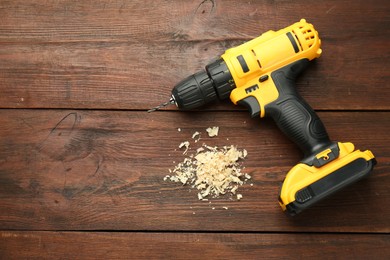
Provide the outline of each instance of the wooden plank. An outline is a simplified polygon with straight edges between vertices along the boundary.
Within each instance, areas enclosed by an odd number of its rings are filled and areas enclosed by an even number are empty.
[[[350,109],[389,109],[389,58],[388,46],[389,32],[389,6],[382,1],[319,1],[269,2],[260,1],[240,3],[232,0],[220,2],[210,1],[115,1],[92,3],[85,1],[22,1],[18,0],[0,2],[0,108],[88,108],[111,109],[147,109],[165,101],[170,94],[172,86],[185,77],[201,69],[213,58],[228,48],[255,37],[270,29],[280,29],[304,17],[314,24],[319,31],[323,42],[323,56],[307,70],[298,82],[298,89],[315,109]],[[217,109],[237,109],[227,102],[213,107]]]
[[[345,259],[388,259],[390,252],[389,248],[390,242],[389,235],[377,235],[357,234],[353,235],[339,234],[238,234],[224,233],[220,234],[206,233],[144,233],[132,232],[128,233],[60,232],[24,232],[2,231],[0,235],[0,253],[4,259],[36,258],[55,259],[61,258],[74,259],[156,259],[192,259],[200,257],[210,257],[214,259],[256,259],[260,257],[270,259],[294,259],[298,258],[331,259],[337,259],[341,257]]]
[[[3,110],[0,114],[0,227],[4,229],[45,230],[142,230],[269,231],[389,232],[389,197],[390,151],[388,145],[388,132],[390,120],[387,112],[323,112],[319,114],[334,140],[353,142],[360,149],[371,149],[377,157],[378,163],[372,175],[293,219],[287,217],[281,212],[277,200],[280,184],[288,170],[301,159],[301,154],[291,142],[287,140],[270,120],[250,120],[246,112],[192,112],[187,113],[167,112],[157,112],[149,114],[145,112],[61,110]],[[241,201],[230,201],[229,196],[208,202],[198,200],[195,191],[177,184],[164,182],[163,178],[174,165],[185,158],[177,147],[182,141],[191,140],[193,150],[196,146],[190,138],[195,131],[203,132],[201,141],[213,146],[234,145],[248,150],[248,158],[244,161],[245,171],[254,178],[240,189],[244,197]],[[214,125],[220,126],[220,135],[214,139],[206,137],[205,128]]]

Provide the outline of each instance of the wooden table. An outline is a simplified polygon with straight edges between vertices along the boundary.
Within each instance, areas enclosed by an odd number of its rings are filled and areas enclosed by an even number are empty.
[[[230,258],[241,259],[278,258],[311,258],[390,259],[390,160],[389,137],[390,121],[389,50],[390,6],[388,1],[232,1],[201,0],[197,1],[75,1],[13,0],[0,3],[0,258],[142,258]],[[333,140],[353,142],[358,149],[371,149],[379,162],[371,175],[292,219],[281,212],[277,199],[280,185],[288,170],[301,159],[302,153],[280,131],[270,119],[250,119],[248,113],[227,101],[213,104],[197,111],[179,112],[173,107],[149,114],[145,110],[168,100],[173,84],[198,70],[226,49],[253,38],[270,29],[278,30],[305,17],[321,34],[323,54],[297,81],[297,89],[319,114]],[[203,132],[203,141],[210,145],[235,145],[249,152],[243,166],[252,177],[251,182],[239,188],[244,199],[238,201],[224,197],[207,202],[198,200],[193,189],[162,180],[169,170],[184,157],[178,147],[182,141],[189,140],[195,131]],[[205,128],[215,125],[221,127],[217,138],[206,138]]]

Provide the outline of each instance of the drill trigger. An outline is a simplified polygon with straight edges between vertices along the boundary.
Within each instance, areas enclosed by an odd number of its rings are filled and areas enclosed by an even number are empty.
[[[257,99],[253,96],[249,96],[237,102],[239,105],[243,105],[248,108],[249,111],[252,118],[260,115],[260,111],[261,111],[260,105]]]

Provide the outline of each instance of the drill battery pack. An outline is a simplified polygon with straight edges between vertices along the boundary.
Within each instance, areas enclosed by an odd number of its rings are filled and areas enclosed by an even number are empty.
[[[342,143],[338,142],[335,149],[328,149],[315,156],[312,165],[308,165],[307,162],[302,162],[293,167],[286,176],[280,191],[279,203],[284,211],[292,216],[297,214],[323,199],[331,195],[368,175],[372,170],[376,162],[375,158],[371,151],[367,150],[366,151],[354,150],[354,145],[351,143]]]

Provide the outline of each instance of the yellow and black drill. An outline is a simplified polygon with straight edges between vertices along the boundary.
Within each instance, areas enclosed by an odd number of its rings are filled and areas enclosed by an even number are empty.
[[[233,103],[246,106],[249,110],[252,117],[258,116],[263,117],[268,116],[272,117],[280,129],[293,141],[300,147],[304,154],[304,158],[288,172],[279,194],[279,202],[283,210],[291,215],[295,215],[320,200],[369,174],[376,163],[373,153],[369,150],[363,151],[355,150],[352,143],[334,142],[330,140],[323,124],[314,111],[297,92],[295,88],[295,79],[307,66],[311,60],[318,58],[321,54],[321,40],[313,26],[303,19],[298,22],[278,31],[269,31],[256,38],[241,45],[227,50],[222,56],[206,66],[205,70],[195,73],[177,84],[173,89],[171,99],[167,102],[148,111],[153,111],[170,104],[175,104],[180,109],[193,109],[218,99],[222,100],[229,97]]]

